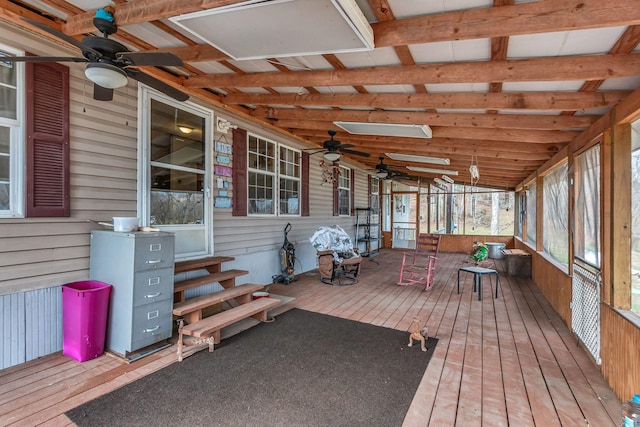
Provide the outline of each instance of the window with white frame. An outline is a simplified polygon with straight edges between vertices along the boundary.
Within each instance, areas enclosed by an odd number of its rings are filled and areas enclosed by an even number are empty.
[[[248,138],[248,215],[300,215],[301,165],[301,157],[300,152],[249,133]]]
[[[1,61],[1,56],[14,56],[24,55],[23,51],[14,50],[6,46],[0,45],[0,97],[1,101],[0,106],[0,217],[20,217],[24,215],[24,180],[23,171],[24,145],[22,141],[22,123],[23,119],[22,106],[22,101],[24,97],[24,64],[19,62],[9,63]]]
[[[339,168],[338,185],[337,189],[338,191],[338,214],[342,216],[346,216],[350,215],[351,209],[350,203],[351,199],[351,181],[350,169],[341,165]]]
[[[565,162],[554,170],[543,177],[543,205],[544,209],[543,214],[543,250],[558,262],[567,265],[569,260],[568,255],[569,248],[568,241],[568,181],[567,177],[568,171],[568,164]]]
[[[301,156],[300,152],[281,145],[279,151],[280,156],[279,161],[279,214],[284,215],[300,215],[301,164]]]

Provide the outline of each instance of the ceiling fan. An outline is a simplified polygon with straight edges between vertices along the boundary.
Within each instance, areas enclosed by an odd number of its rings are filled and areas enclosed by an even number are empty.
[[[376,173],[376,177],[383,179],[390,178],[388,179],[395,178],[406,177],[409,175],[402,171],[390,169],[388,165],[384,163],[384,157],[379,157],[380,163],[375,166]]]
[[[328,133],[330,135],[330,139],[323,142],[323,149],[314,152],[313,154],[320,152],[324,152],[324,157],[326,160],[334,162],[340,160],[340,153],[356,155],[365,157],[369,157],[371,155],[368,153],[349,149],[355,145],[351,144],[343,144],[339,141],[334,139],[336,132],[335,130],[329,130]]]
[[[172,53],[164,52],[132,52],[123,45],[108,37],[117,32],[117,26],[114,21],[113,15],[108,8],[96,10],[96,15],[93,21],[94,26],[101,32],[102,36],[90,35],[79,41],[42,23],[25,18],[21,18],[26,22],[80,49],[83,57],[46,57],[32,56],[16,57],[6,56],[1,59],[5,62],[86,62],[85,76],[94,83],[94,99],[102,101],[109,101],[113,99],[113,90],[125,86],[129,77],[147,85],[179,101],[185,101],[190,97],[181,91],[135,68],[137,66],[180,66],[184,65],[181,59]]]

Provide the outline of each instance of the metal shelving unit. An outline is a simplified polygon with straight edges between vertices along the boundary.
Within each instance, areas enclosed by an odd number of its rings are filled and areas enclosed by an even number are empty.
[[[362,257],[367,257],[371,258],[376,256],[379,254],[381,243],[380,217],[379,210],[374,208],[369,207],[367,208],[356,208],[356,236],[355,240]]]

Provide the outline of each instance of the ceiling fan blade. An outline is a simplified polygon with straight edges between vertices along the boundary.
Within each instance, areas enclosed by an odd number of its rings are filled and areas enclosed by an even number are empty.
[[[74,38],[54,29],[43,23],[26,18],[22,17],[21,19],[30,24],[70,44],[79,48],[84,52],[89,52],[97,58],[104,56],[101,53],[95,50]]]
[[[339,148],[338,151],[343,152],[341,153],[356,155],[366,157],[370,157],[370,155],[369,153],[352,150]]]
[[[355,147],[355,145],[353,144],[347,143],[345,144],[340,144],[337,148],[341,149],[345,149],[353,147]]]
[[[179,101],[185,101],[189,99],[189,95],[153,77],[138,70],[127,68],[125,68],[125,71],[130,77],[155,89]]]
[[[102,101],[111,101],[113,98],[113,89],[105,88],[97,84],[94,84],[94,89],[93,96],[95,100]]]
[[[174,54],[169,52],[120,52],[116,54],[116,59],[125,61],[126,65],[141,66],[183,66],[184,64],[180,58]]]
[[[88,60],[84,58],[76,57],[51,57],[29,56],[22,56],[18,57],[8,56],[0,56],[0,62],[88,62]]]

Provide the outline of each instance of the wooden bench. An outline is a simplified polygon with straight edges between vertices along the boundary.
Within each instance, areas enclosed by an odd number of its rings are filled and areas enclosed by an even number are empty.
[[[247,275],[249,272],[245,270],[232,269],[230,270],[222,271],[209,274],[180,281],[174,283],[174,302],[181,302],[185,301],[185,290],[208,284],[215,283],[220,283],[221,286],[225,288],[231,288],[235,286],[235,278],[243,275]]]
[[[272,298],[260,298],[195,322],[187,325],[184,324],[184,320],[180,320],[178,332],[178,361],[182,361],[184,355],[183,350],[184,345],[207,344],[211,353],[214,349],[214,345],[220,343],[220,330],[225,327],[249,317],[253,317],[261,321],[267,320],[267,310],[276,306],[280,303],[280,300]],[[184,335],[196,337],[201,339],[186,343],[184,342]]]
[[[173,314],[184,318],[187,324],[192,324],[202,319],[202,309],[227,301],[234,298],[239,304],[245,304],[251,301],[252,293],[263,290],[265,286],[257,284],[244,284],[217,292],[189,299],[185,301],[174,304],[173,310]]]

